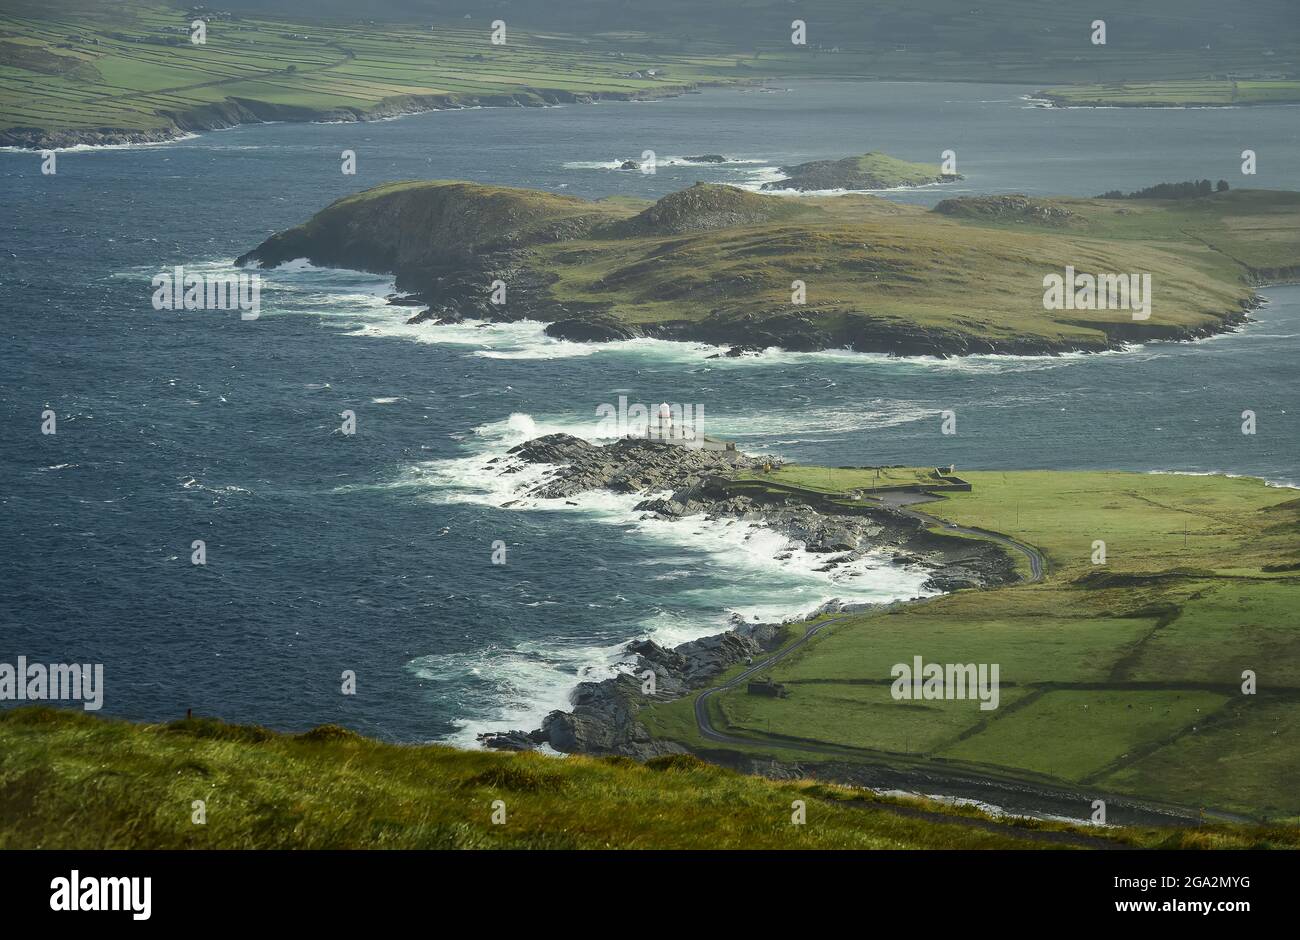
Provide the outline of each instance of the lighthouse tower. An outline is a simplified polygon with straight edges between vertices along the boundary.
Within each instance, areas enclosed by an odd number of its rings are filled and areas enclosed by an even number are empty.
[[[658,409],[658,425],[656,435],[659,440],[667,440],[671,438],[672,434],[672,417],[670,405],[662,402]]]

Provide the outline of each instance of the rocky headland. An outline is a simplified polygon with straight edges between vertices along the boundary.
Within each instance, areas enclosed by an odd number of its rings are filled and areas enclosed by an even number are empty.
[[[697,449],[640,438],[627,438],[600,446],[563,433],[532,439],[491,462],[497,472],[508,473],[531,463],[555,468],[523,495],[536,498],[565,499],[595,490],[646,494],[635,510],[666,521],[702,516],[710,519],[752,523],[776,530],[826,560],[818,570],[832,572],[874,553],[888,555],[890,564],[928,569],[927,593],[1006,584],[1017,579],[1013,561],[997,544],[930,531],[922,520],[884,505],[840,506],[814,494],[733,485],[739,475],[751,477],[780,462],[732,451]],[[550,712],[539,729],[492,732],[479,737],[486,747],[519,750],[545,744],[561,752],[624,755],[640,759],[685,750],[678,744],[654,738],[637,720],[638,709],[648,701],[641,676],[649,669],[655,676],[654,701],[672,700],[707,685],[727,669],[779,646],[793,627],[791,623],[747,623],[734,617],[731,630],[666,649],[645,638],[627,644],[620,674],[600,682],[581,682],[572,694],[572,710]],[[835,599],[809,615],[811,619],[828,612],[864,609],[872,605],[846,605]]]

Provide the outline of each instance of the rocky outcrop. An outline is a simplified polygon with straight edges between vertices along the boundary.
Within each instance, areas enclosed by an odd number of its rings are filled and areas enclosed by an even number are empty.
[[[819,210],[778,197],[766,196],[725,185],[698,182],[688,188],[666,195],[620,227],[619,231],[634,234],[688,234],[741,226],[762,224],[794,217],[817,215]]]
[[[569,317],[548,324],[544,331],[549,337],[577,342],[607,342],[630,339],[644,335],[643,331],[635,325],[627,323],[614,316],[598,313],[593,315]]]
[[[718,451],[692,448],[638,438],[623,439],[601,447],[566,434],[553,434],[530,440],[510,450],[509,455],[521,461],[560,466],[552,477],[534,489],[529,495],[544,498],[567,498],[597,489],[630,494],[674,490],[674,497],[695,493],[705,480],[718,475],[731,475],[740,470],[760,468],[765,462],[762,458],[748,457],[736,451]],[[695,502],[700,506],[707,497],[701,495]],[[657,511],[648,502],[646,511]]]
[[[953,217],[996,222],[1027,222],[1038,224],[1060,226],[1079,219],[1076,214],[1048,200],[1032,198],[1019,194],[959,197],[942,200],[934,208],[934,212]]]

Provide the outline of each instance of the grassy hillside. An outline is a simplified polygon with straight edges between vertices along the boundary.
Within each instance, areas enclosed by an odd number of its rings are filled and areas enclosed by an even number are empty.
[[[1097,833],[1053,823],[1006,821],[922,801],[878,799],[866,792],[803,781],[776,783],[723,770],[688,756],[657,759],[643,766],[627,759],[560,758],[379,743],[328,725],[298,737],[197,719],[162,725],[137,725],[94,718],[75,711],[27,708],[0,712],[0,848],[516,848],[767,848],[1005,848],[1104,847],[1109,844],[1180,847],[1276,846],[1293,844],[1289,832],[1219,826],[1191,830],[1115,829]],[[793,800],[806,802],[806,825],[791,824]],[[193,801],[205,801],[206,824],[193,823]],[[505,823],[491,822],[496,800],[504,802]]]
[[[756,750],[812,762],[826,757],[797,751],[799,740],[845,746],[841,758],[920,767],[932,761],[986,775],[1033,780],[1095,794],[1110,792],[1279,820],[1300,821],[1300,647],[1300,501],[1294,492],[1247,479],[1122,473],[960,472],[975,488],[920,507],[936,517],[1013,536],[1042,550],[1049,567],[1043,582],[988,591],[967,591],[834,625],[769,671],[791,690],[788,699],[769,699],[732,691],[716,697],[715,726],[753,739]],[[895,701],[890,694],[890,667],[918,655],[933,663],[1000,663],[1001,705],[981,712],[974,701]],[[688,699],[647,710],[649,727],[698,747]],[[1257,673],[1258,694],[1242,695],[1242,670]],[[815,472],[804,470],[827,489],[843,471]],[[1105,541],[1105,564],[1092,563],[1097,540]]]
[[[108,139],[150,139],[183,130],[257,120],[351,119],[461,103],[538,104],[562,96],[651,96],[671,93],[695,82],[794,76],[1013,82],[1026,84],[1176,81],[1233,85],[1239,100],[1295,100],[1300,56],[1300,25],[1286,0],[1262,0],[1226,11],[1216,0],[1157,0],[1141,5],[1100,2],[1081,17],[1070,0],[990,0],[974,6],[964,0],[882,0],[866,10],[852,0],[809,0],[794,10],[783,0],[731,0],[709,5],[673,0],[645,7],[592,0],[558,6],[548,0],[520,0],[498,10],[477,0],[457,0],[431,7],[416,0],[383,0],[360,9],[349,0],[251,0],[217,5],[234,16],[213,19],[204,46],[189,43],[190,2],[155,0],[11,0],[0,14],[0,142],[39,145]],[[1091,45],[1088,24],[1096,16],[1108,21],[1108,45]],[[506,45],[489,43],[490,22],[499,15],[508,22]],[[796,15],[807,22],[807,44],[790,44],[791,22]]]

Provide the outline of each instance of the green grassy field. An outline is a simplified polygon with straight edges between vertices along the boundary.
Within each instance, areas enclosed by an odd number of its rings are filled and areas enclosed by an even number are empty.
[[[785,464],[761,473],[740,473],[731,478],[738,481],[753,481],[757,483],[776,483],[834,496],[857,490],[868,492],[876,488],[906,487],[919,484],[934,485],[940,482],[934,468],[892,467],[851,468],[847,467],[834,468],[795,464]]]
[[[1300,843],[1290,830],[1220,825],[1181,830],[1117,828],[1100,831],[1026,820],[995,821],[977,812],[924,801],[877,798],[868,792],[805,781],[777,783],[724,770],[688,756],[661,758],[642,766],[625,758],[550,757],[380,743],[329,726],[297,737],[196,718],[165,725],[139,725],[98,719],[73,710],[26,708],[0,711],[0,848],[254,848],[621,849],[707,848],[779,849],[1018,848],[1123,845],[1187,848],[1292,847]],[[793,801],[806,803],[806,825],[793,825]],[[195,800],[204,802],[204,824],[194,823]],[[504,823],[492,822],[498,808],[505,810]]]
[[[798,753],[770,746],[777,737],[848,746],[859,759],[878,762],[943,760],[946,765],[995,776],[1015,775],[1065,786],[1237,812],[1271,820],[1300,821],[1300,707],[1300,501],[1293,492],[1246,479],[1155,474],[961,471],[975,488],[921,507],[938,518],[1005,533],[1040,548],[1049,563],[1044,581],[988,591],[965,591],[882,613],[861,615],[829,628],[769,671],[791,694],[779,700],[732,691],[713,698],[715,727],[750,737],[761,754]],[[986,712],[971,700],[895,701],[890,694],[891,665],[917,657],[937,663],[999,663],[1001,688],[1000,707]],[[645,722],[655,733],[700,747],[687,699],[646,709]],[[1242,694],[1244,670],[1257,673],[1257,695]],[[1105,564],[1094,564],[1095,541],[1105,541]],[[826,759],[808,752],[800,760]]]
[[[150,132],[168,129],[175,115],[193,114],[231,99],[260,102],[312,117],[343,108],[365,113],[388,101],[399,103],[410,96],[439,96],[465,101],[510,95],[541,104],[536,89],[633,96],[671,93],[691,83],[734,77],[734,58],[706,55],[661,58],[603,42],[598,49],[573,37],[513,33],[504,45],[492,45],[487,24],[450,24],[294,23],[250,16],[210,22],[204,45],[188,42],[189,14],[162,4],[130,3],[95,8],[73,3],[54,3],[39,9],[0,13],[0,31],[6,53],[0,61],[0,130],[31,127],[48,129],[107,128]],[[664,77],[646,77],[644,69],[668,72]]]

